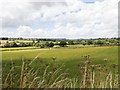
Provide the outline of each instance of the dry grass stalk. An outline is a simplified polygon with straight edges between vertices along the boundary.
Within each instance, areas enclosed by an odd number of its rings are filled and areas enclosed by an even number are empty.
[[[110,88],[112,88],[112,73],[110,73]]]
[[[32,85],[34,84],[35,80],[39,79],[41,77],[35,77],[31,83],[28,87],[29,88],[33,88]]]
[[[83,67],[80,70],[83,75],[82,74],[81,81],[80,81],[78,77],[69,79],[71,78],[66,77],[66,75],[70,74],[65,72],[67,71],[60,72],[63,70],[62,67],[58,68],[52,72],[48,72],[49,65],[47,65],[43,73],[43,74],[42,78],[40,78],[38,73],[39,71],[39,69],[35,70],[37,69],[27,67],[27,66],[24,61],[22,58],[22,62],[23,61],[20,72],[20,77],[18,74],[14,76],[12,73],[12,72],[15,67],[14,65],[13,67],[13,61],[10,70],[5,79],[4,86],[5,88],[10,87],[14,87],[16,83],[15,84],[14,79],[19,76],[19,77],[18,81],[15,81],[18,82],[17,84],[19,83],[19,87],[22,88],[37,88],[35,87],[40,88],[75,88],[79,86],[77,86],[79,83],[81,89],[82,88],[108,88],[110,85],[110,88],[117,88],[118,86],[118,75],[115,75],[115,73],[114,73],[114,77],[111,72],[109,73],[105,79],[105,81],[99,81],[97,78],[96,80],[96,75],[97,75],[94,68],[96,67],[99,67],[98,69],[100,73],[102,72],[101,66],[100,68],[99,66],[101,65],[89,65],[90,62],[88,61],[84,62],[84,65],[80,65]],[[33,59],[33,61],[28,64],[29,65],[33,64],[32,63],[38,56],[37,57]],[[101,76],[103,74],[98,74]],[[113,82],[113,78],[115,79]],[[86,65],[85,66],[85,67],[82,66]],[[90,67],[89,69],[87,68]]]
[[[23,78],[24,66],[24,59],[23,61],[22,68],[21,68],[20,81],[20,88],[22,88],[23,84],[22,86]]]
[[[87,70],[87,65],[85,65],[85,72],[83,82],[83,87],[84,89],[86,84],[86,80]]]
[[[105,84],[105,88],[107,88],[109,77],[110,77],[110,73],[109,73],[106,78]]]

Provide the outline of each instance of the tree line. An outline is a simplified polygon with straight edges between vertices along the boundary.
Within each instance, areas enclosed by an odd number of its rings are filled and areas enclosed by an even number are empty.
[[[77,40],[60,40],[56,41],[58,40],[52,41],[42,41],[45,43],[41,43],[41,40],[40,39],[34,40],[31,41],[33,42],[20,42],[18,41],[14,42],[16,41],[11,42],[7,41],[5,45],[2,47],[27,47],[32,46],[44,48],[45,47],[53,47],[55,45],[59,45],[61,47],[65,47],[67,45],[75,45],[80,44],[85,46],[86,45],[90,45],[105,46],[120,46],[120,40],[117,38],[113,38],[109,39],[109,38],[104,39],[98,38],[100,39],[91,39]]]

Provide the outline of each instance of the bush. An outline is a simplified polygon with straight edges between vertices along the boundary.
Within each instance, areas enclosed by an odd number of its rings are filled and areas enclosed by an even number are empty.
[[[68,44],[64,41],[61,41],[60,44],[61,47],[63,47]]]
[[[74,45],[73,41],[68,41],[68,45]]]
[[[54,45],[51,41],[49,44],[49,47],[53,47]]]
[[[43,44],[42,43],[41,48],[44,48],[46,46]]]
[[[25,43],[27,47],[28,46],[33,46],[33,43],[31,42],[27,43]]]
[[[7,43],[3,46],[6,47],[10,47],[10,43]]]
[[[92,45],[93,43],[93,41],[92,40],[88,40],[87,43],[87,45]]]
[[[49,42],[46,42],[45,45],[47,47],[49,47]]]
[[[21,42],[20,42],[19,46],[21,47],[25,47],[27,45],[25,43]]]
[[[38,42],[37,44],[36,42],[35,47],[40,47],[41,46]]]
[[[11,42],[13,43],[10,43],[10,47],[18,47],[18,46],[15,42]]]
[[[101,46],[105,44],[100,40],[99,39],[96,43],[96,44]]]

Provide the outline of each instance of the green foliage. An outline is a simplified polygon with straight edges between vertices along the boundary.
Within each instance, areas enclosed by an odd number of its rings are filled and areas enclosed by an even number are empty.
[[[10,43],[10,47],[17,47],[18,46],[15,42],[11,42],[13,43]]]
[[[71,40],[69,40],[68,43],[68,45],[74,45],[74,42]]]
[[[54,43],[50,42],[49,45],[49,47],[53,47],[54,45]]]
[[[46,46],[43,44],[42,43],[41,48],[44,48]]]
[[[35,40],[31,41],[34,43],[35,43]]]
[[[46,42],[45,45],[47,47],[49,47],[49,42]]]
[[[102,46],[103,45],[104,45],[103,41],[99,40],[94,44]]]
[[[25,47],[27,45],[25,43],[21,42],[20,42],[19,46],[21,47]]]
[[[63,47],[68,44],[64,41],[61,41],[60,44],[61,47]]]
[[[35,47],[40,47],[41,46],[38,42],[37,44],[36,42]]]
[[[33,42],[24,43],[27,45],[25,46],[33,46]]]
[[[9,43],[8,40],[4,46],[5,47],[18,47],[18,45],[14,42]]]
[[[19,43],[19,41],[16,41],[16,43]]]
[[[10,47],[10,43],[7,43],[3,46],[6,47]]]
[[[93,41],[91,40],[87,40],[87,45],[92,45],[93,43]]]

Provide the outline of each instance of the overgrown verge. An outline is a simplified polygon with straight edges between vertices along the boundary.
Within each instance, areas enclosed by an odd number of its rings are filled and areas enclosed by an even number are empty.
[[[26,60],[26,62],[23,58],[22,63],[22,65],[18,66],[12,61],[8,64],[10,65],[8,73],[5,75],[3,74],[3,81],[2,87],[5,88],[118,88],[118,75],[116,72],[112,72],[112,70],[110,70],[110,68],[104,65],[98,64],[97,65],[93,64],[92,63],[92,62],[86,59],[86,60],[81,62],[78,64],[79,70],[78,70],[79,72],[76,77],[70,78],[69,75],[70,74],[68,69],[66,69],[64,63],[63,65],[59,65],[55,63],[55,57],[52,57],[53,62],[47,63],[45,63],[45,66],[40,65],[39,67],[32,67],[32,64],[35,62],[42,62],[42,60],[40,58],[36,57],[32,60]],[[114,71],[117,65],[115,64],[113,64],[109,67],[113,67],[113,69]],[[107,58],[103,60],[106,62],[108,62]],[[89,58],[89,56],[84,56],[84,58]],[[7,64],[5,68],[4,66],[4,70],[6,70]]]

